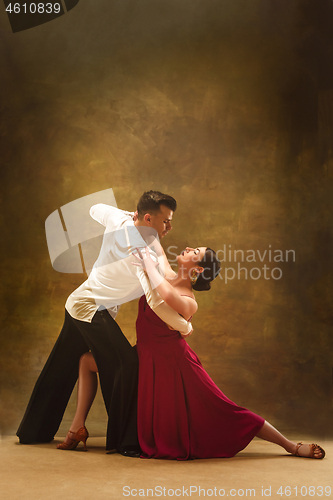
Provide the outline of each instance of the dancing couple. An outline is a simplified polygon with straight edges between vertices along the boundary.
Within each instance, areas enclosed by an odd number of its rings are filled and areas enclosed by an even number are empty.
[[[177,257],[178,273],[172,270],[155,234],[162,239],[171,228],[171,220],[177,205],[173,197],[154,191],[144,192],[140,199],[135,214],[104,205],[95,205],[90,212],[91,216],[106,227],[100,254],[89,277],[67,300],[64,327],[37,382],[17,434],[21,443],[50,442],[58,429],[70,395],[78,377],[78,399],[76,412],[65,441],[57,447],[63,450],[74,449],[81,440],[86,450],[87,431],[85,421],[96,393],[98,372],[108,418],[106,449],[128,456],[185,460],[195,458],[232,457],[246,447],[255,436],[277,444],[293,455],[320,459],[325,457],[325,451],[316,444],[293,443],[261,417],[229,400],[214,383],[203,368],[198,358],[184,338],[193,330],[190,322],[198,307],[193,291],[209,290],[211,281],[218,275],[220,267],[214,251],[207,247],[187,248]],[[130,346],[114,319],[120,305],[140,296],[137,324],[137,349]]]

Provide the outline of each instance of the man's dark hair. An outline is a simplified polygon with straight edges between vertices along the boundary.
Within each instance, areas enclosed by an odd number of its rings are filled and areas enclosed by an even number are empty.
[[[163,205],[167,207],[174,212],[177,208],[177,204],[176,200],[172,197],[168,195],[162,193],[158,191],[150,191],[144,192],[142,196],[141,196],[137,205],[138,217],[141,221],[145,214],[149,213],[155,215],[160,211],[160,206]]]

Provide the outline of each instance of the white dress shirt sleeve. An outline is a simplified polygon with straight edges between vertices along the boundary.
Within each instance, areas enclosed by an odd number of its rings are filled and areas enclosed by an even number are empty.
[[[104,204],[96,204],[90,208],[90,216],[105,227],[109,226],[108,227],[109,230],[112,230],[112,225],[114,220],[118,224],[121,219],[128,220],[128,218],[134,216],[134,212],[130,212],[124,211],[112,206]]]

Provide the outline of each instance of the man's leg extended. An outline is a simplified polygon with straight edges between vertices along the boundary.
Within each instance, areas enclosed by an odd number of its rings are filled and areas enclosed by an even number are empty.
[[[19,438],[21,443],[26,444],[37,442],[48,442],[52,440],[59,427],[69,399],[76,382],[78,375],[79,362],[81,355],[89,350],[88,346],[74,322],[69,313],[65,310],[65,321],[63,327],[55,345],[36,383],[24,416],[17,432]]]

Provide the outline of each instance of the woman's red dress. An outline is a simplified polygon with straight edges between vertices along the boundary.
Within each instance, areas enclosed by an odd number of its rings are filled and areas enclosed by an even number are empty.
[[[143,296],[140,300],[138,317],[136,325],[137,331],[137,350],[139,358],[138,419],[138,433],[140,446],[144,457],[182,460],[196,458],[231,457],[246,447],[266,421],[261,417],[242,407],[238,406],[225,396],[212,380],[202,366],[197,356],[177,331],[170,330],[162,320],[151,310]]]

